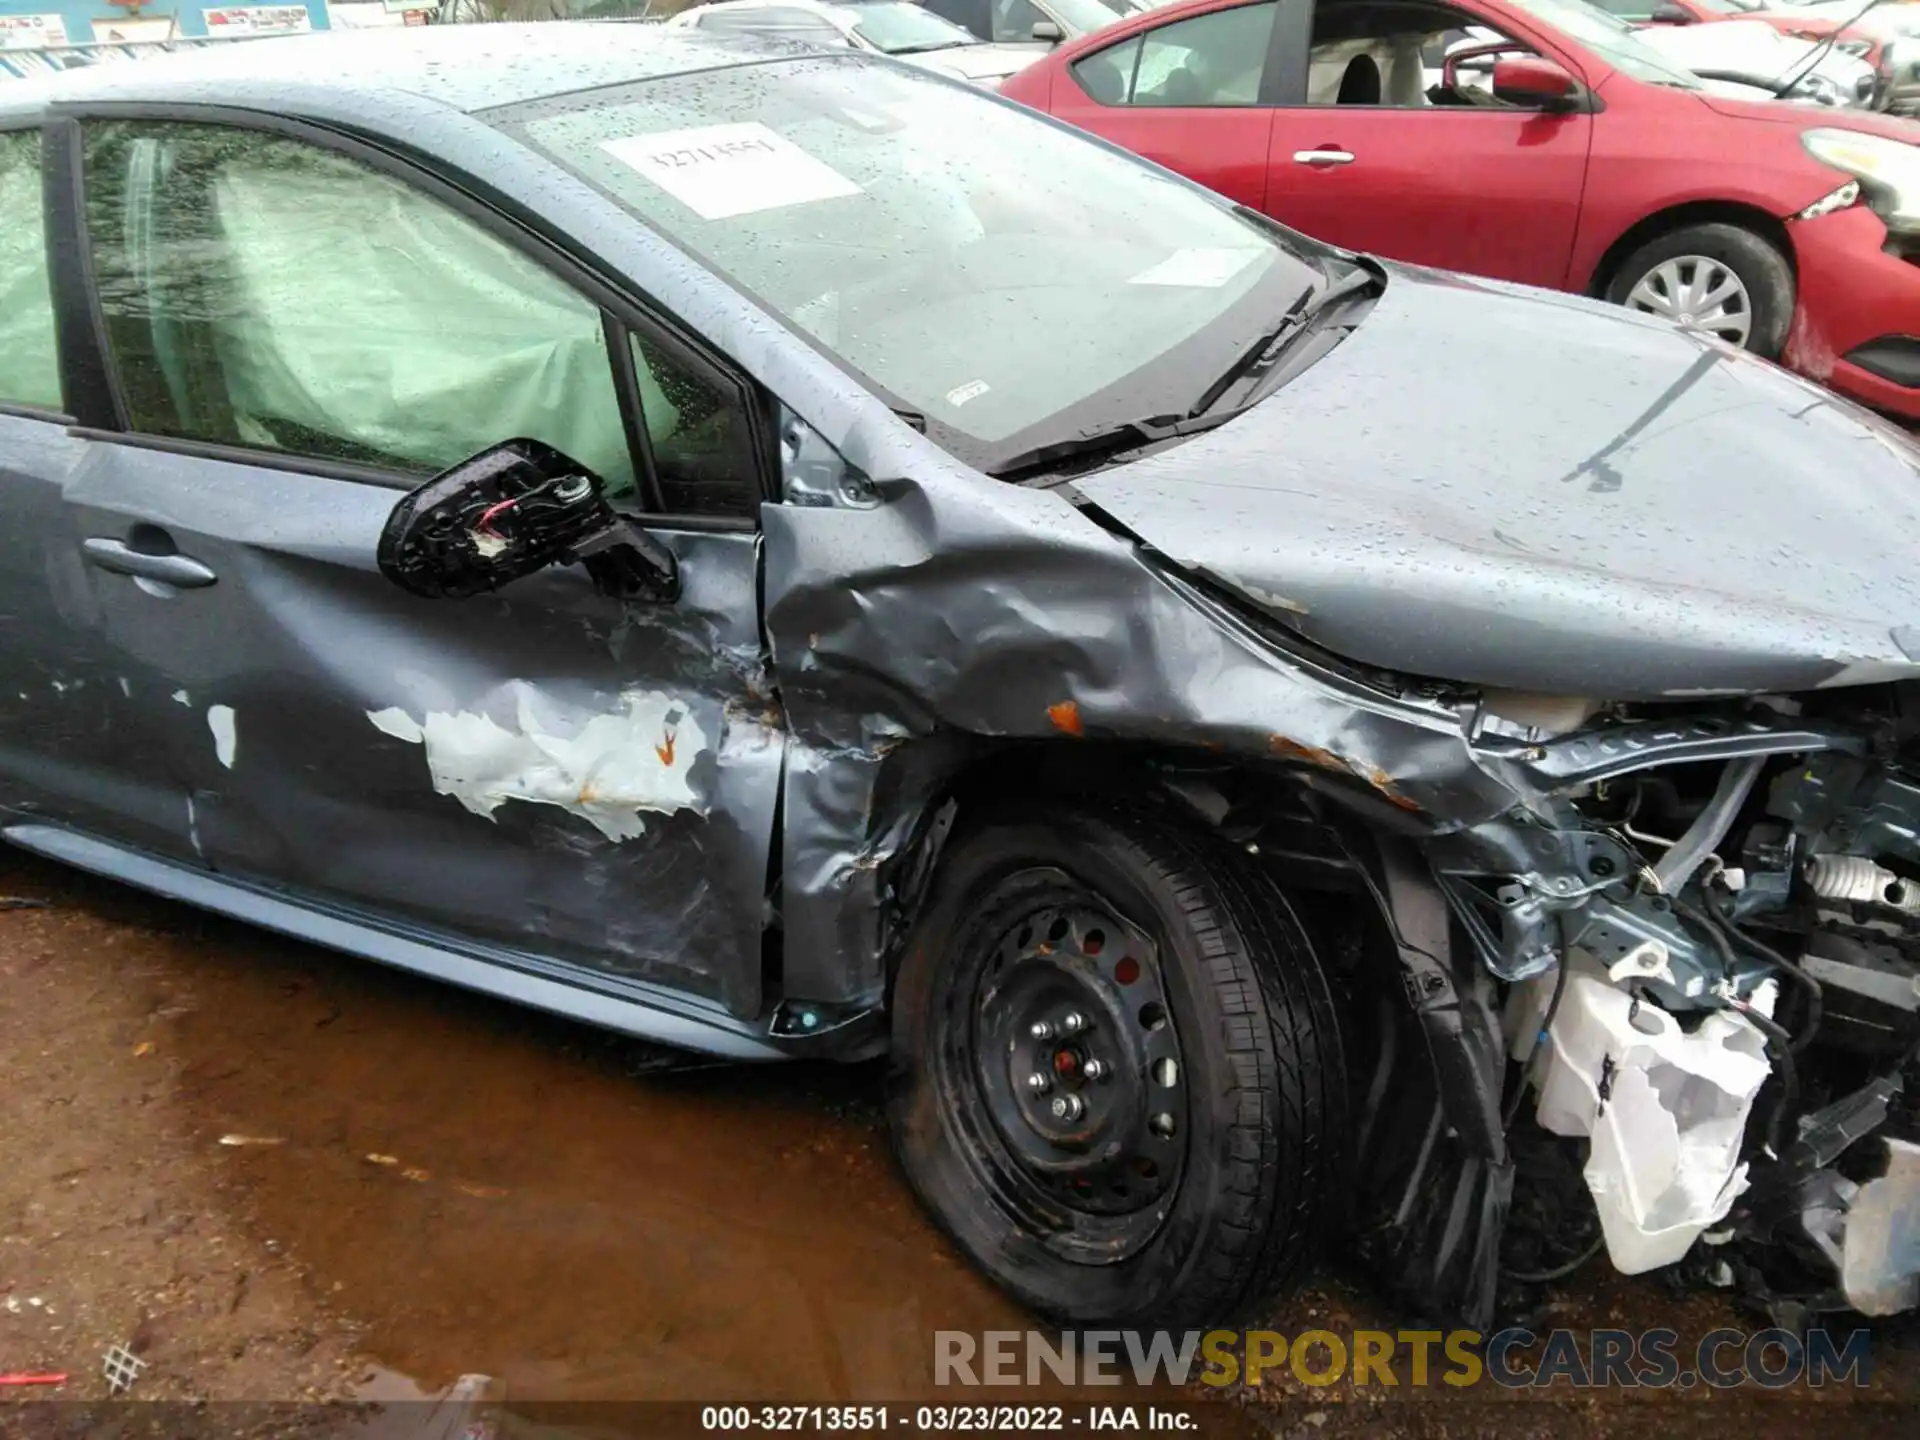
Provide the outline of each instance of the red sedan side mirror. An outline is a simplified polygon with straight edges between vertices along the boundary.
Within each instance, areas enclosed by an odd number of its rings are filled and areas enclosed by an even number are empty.
[[[1539,56],[1524,55],[1501,57],[1494,62],[1491,91],[1497,100],[1516,105],[1545,109],[1563,108],[1578,95],[1580,84],[1569,71],[1555,61]]]

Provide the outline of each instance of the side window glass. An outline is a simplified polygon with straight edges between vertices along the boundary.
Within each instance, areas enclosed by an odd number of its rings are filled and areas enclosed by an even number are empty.
[[[1466,107],[1511,109],[1491,93],[1492,58],[1480,58],[1456,64],[1451,85],[1444,74],[1448,51],[1500,42],[1507,38],[1465,14],[1439,5],[1405,4],[1382,6],[1363,0],[1322,0],[1315,8],[1309,65],[1307,103],[1314,106],[1352,105],[1394,108]]]
[[[62,401],[49,282],[41,184],[40,134],[36,131],[0,133],[0,401],[59,411]]]
[[[983,39],[990,38],[991,25],[986,0],[923,0],[927,9]]]
[[[1069,72],[1089,98],[1102,105],[1123,106],[1129,102],[1142,48],[1142,38],[1136,37],[1120,44],[1108,47],[1073,63]]]
[[[1033,26],[1048,18],[1028,0],[993,0],[993,40],[1001,42],[1029,41]]]
[[[85,146],[87,214],[95,273],[114,361],[135,428],[152,434],[432,474],[509,437],[540,438],[600,473],[616,495],[632,491],[635,479],[598,309],[525,256],[443,205],[398,180],[333,153],[277,136],[214,125],[110,122],[89,126]]]
[[[751,518],[758,514],[757,471],[748,419],[731,387],[713,383],[703,366],[678,353],[676,346],[634,335],[633,346],[641,406],[666,513]]]
[[[716,10],[702,18],[700,28],[731,33],[758,34],[797,42],[844,48],[851,44],[840,31],[821,16],[808,11],[777,7],[761,7],[736,11]]]
[[[1269,2],[1211,12],[1163,26],[1084,58],[1071,67],[1077,81],[1091,98],[1103,104],[1161,108],[1210,108],[1256,105],[1277,7]]]

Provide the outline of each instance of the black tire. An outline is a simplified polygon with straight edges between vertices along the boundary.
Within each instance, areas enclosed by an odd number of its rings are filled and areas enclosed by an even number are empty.
[[[1071,1321],[1174,1326],[1229,1320],[1279,1288],[1309,1254],[1345,1195],[1346,1086],[1339,1031],[1328,986],[1307,936],[1282,895],[1240,852],[1166,817],[1063,803],[1000,808],[955,831],[905,949],[894,987],[888,1113],[896,1153],[910,1183],[941,1226],[1000,1285],[1037,1312]],[[1064,1174],[1022,1165],[1011,1146],[1033,1147],[1029,1063],[1015,1048],[1028,1042],[1013,997],[1084,985],[1091,1017],[1084,1049],[1114,1053],[1107,1082],[1088,1082],[1052,1063],[1063,1089],[1077,1078],[1092,1114],[1103,1106],[1119,1117]],[[1003,1009],[1014,1015],[1005,1051],[990,1041]],[[1052,936],[1019,953],[1029,922],[1049,926]],[[1087,915],[1116,917],[1123,934],[1109,941]],[[1144,1131],[1126,1121],[1131,1096],[1146,1105]],[[1172,1025],[1148,1026],[1160,994]],[[1177,1053],[1177,1084],[1168,1089],[1164,1060]],[[1181,1109],[1172,1139],[1155,1127]],[[1044,1134],[1036,1144],[1050,1158],[1059,1151]],[[1034,1041],[1043,1053],[1065,1042]]]
[[[1792,266],[1772,242],[1737,224],[1716,222],[1683,226],[1660,235],[1633,251],[1619,264],[1606,291],[1607,300],[1624,306],[1636,286],[1665,262],[1691,257],[1703,257],[1724,266],[1738,278],[1748,297],[1751,320],[1745,348],[1768,359],[1778,359],[1785,344],[1795,304],[1796,288]]]

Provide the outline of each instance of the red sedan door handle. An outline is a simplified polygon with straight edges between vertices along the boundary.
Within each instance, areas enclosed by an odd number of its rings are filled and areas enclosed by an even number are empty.
[[[1330,145],[1323,145],[1317,148],[1293,152],[1293,162],[1321,169],[1349,164],[1356,158],[1352,152]]]

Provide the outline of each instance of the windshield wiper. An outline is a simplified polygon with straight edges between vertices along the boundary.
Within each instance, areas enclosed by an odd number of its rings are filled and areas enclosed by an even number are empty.
[[[1275,327],[1257,339],[1201,396],[1188,413],[1188,420],[1210,411],[1236,383],[1265,371],[1275,362],[1289,343],[1310,327],[1314,320],[1342,301],[1384,284],[1385,272],[1375,262],[1361,257],[1353,271],[1317,291],[1307,290],[1288,309]]]
[[[928,53],[978,43],[969,38],[939,41],[894,48],[886,53],[893,56],[910,55]]]
[[[1017,454],[986,472],[1001,480],[1019,480],[1029,475],[1051,473],[1070,461],[1102,460],[1166,440],[1211,430],[1229,421],[1237,411],[1200,417],[1157,416],[1127,422],[1113,427],[1038,446]]]
[[[1880,4],[1882,0],[1867,0],[1866,4],[1844,23],[1836,26],[1819,44],[1798,70],[1782,77],[1776,77],[1775,83],[1763,88],[1771,88],[1776,98],[1784,98],[1818,68],[1835,46],[1842,32],[1855,24]]]
[[[1314,321],[1344,300],[1385,284],[1386,273],[1376,260],[1360,256],[1353,271],[1318,291],[1307,290],[1290,305],[1279,324],[1257,339],[1184,415],[1167,414],[1143,418],[1033,448],[1014,455],[987,472],[1000,479],[1017,480],[1029,475],[1051,473],[1068,462],[1106,459],[1170,439],[1188,436],[1216,428],[1239,415],[1244,407],[1214,410],[1222,396],[1242,379],[1263,379],[1291,343],[1313,326]]]

